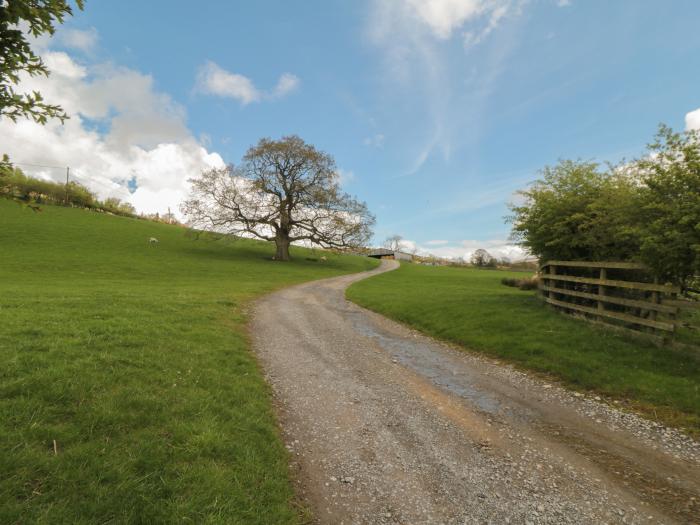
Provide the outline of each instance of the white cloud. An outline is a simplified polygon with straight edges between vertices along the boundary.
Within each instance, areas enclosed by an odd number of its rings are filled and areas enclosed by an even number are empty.
[[[213,62],[207,61],[200,69],[197,76],[197,89],[203,93],[237,99],[244,105],[261,100],[261,94],[250,79],[242,75],[229,72],[219,66]]]
[[[469,24],[486,25],[486,33],[491,32],[508,13],[516,11],[523,0],[401,0],[393,2],[375,1],[381,4],[381,13],[390,13],[389,18],[382,21],[382,25],[404,25],[408,22],[416,22],[421,26],[428,29],[432,36],[441,40],[449,39],[454,32]]]
[[[558,7],[567,7],[573,4],[571,0],[557,0],[556,4],[557,4]]]
[[[351,182],[355,179],[355,175],[353,171],[341,169],[340,168],[336,170],[341,184],[345,184]]]
[[[273,91],[273,95],[276,97],[282,97],[291,92],[297,89],[300,83],[300,79],[296,76],[290,73],[283,73],[280,77],[276,86]]]
[[[47,51],[42,56],[44,63],[53,74],[63,78],[78,80],[84,78],[87,74],[87,69],[74,61],[66,53],[60,52],[51,52]]]
[[[507,257],[513,260],[523,259],[526,255],[523,249],[503,239],[483,240],[461,240],[461,248],[465,250],[465,258],[469,258],[476,250],[482,248],[488,251],[492,256],[501,257]]]
[[[422,245],[417,246],[418,254],[425,255],[431,254],[435,256],[450,259],[463,258],[466,262],[470,259],[472,254],[478,249],[482,248],[488,251],[492,256],[500,258],[506,257],[513,261],[525,259],[527,255],[520,247],[514,245],[503,239],[494,239],[490,240],[465,240],[455,243],[450,243],[446,241],[429,241]],[[431,244],[437,242],[441,243],[439,245]]]
[[[59,43],[68,48],[77,50],[84,53],[88,53],[94,50],[97,44],[98,38],[98,31],[93,27],[85,30],[73,29],[60,29],[57,34],[56,38]]]
[[[409,253],[418,253],[419,249],[420,249],[416,242],[411,240],[405,239],[401,239],[399,242],[399,250]]]
[[[422,256],[430,255],[442,258],[454,260],[460,258],[469,261],[473,253],[479,249],[485,249],[492,257],[502,258],[506,257],[512,261],[519,261],[528,258],[527,253],[520,247],[515,245],[504,239],[478,240],[465,240],[453,242],[446,240],[431,240],[421,243],[407,239],[400,240],[400,249],[405,252],[412,253]]]
[[[264,98],[274,99],[283,97],[297,89],[300,84],[300,78],[290,73],[282,73],[275,87],[268,93],[259,90],[251,79],[243,75],[227,71],[212,61],[208,61],[199,69],[196,80],[196,90],[203,93],[228,98],[234,98],[244,105],[260,101]]]
[[[363,142],[365,146],[368,146],[378,148],[382,148],[384,144],[385,137],[382,133],[378,133],[371,136],[365,138]]]
[[[39,90],[49,102],[60,104],[72,117],[63,125],[53,120],[43,127],[25,119],[14,124],[6,119],[0,120],[0,134],[3,138],[2,151],[8,153],[14,162],[48,166],[70,166],[72,178],[86,185],[101,197],[115,196],[132,203],[142,212],[166,212],[169,206],[175,212],[188,193],[187,179],[197,175],[205,168],[225,165],[218,153],[208,152],[186,127],[184,109],[167,95],[154,89],[152,77],[131,69],[109,65],[83,66],[64,52],[47,51],[42,55],[52,71],[51,77],[24,77],[20,86],[22,90]],[[59,181],[64,180],[66,170],[19,165],[29,174]]]
[[[454,30],[460,27],[468,20],[479,16],[491,8],[494,2],[487,0],[405,0],[414,17],[415,16],[430,28],[436,37],[444,39],[449,38]]]
[[[685,118],[686,130],[700,130],[700,108],[697,109],[686,114]]]

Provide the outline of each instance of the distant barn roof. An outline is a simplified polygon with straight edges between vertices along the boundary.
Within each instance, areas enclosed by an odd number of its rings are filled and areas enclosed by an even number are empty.
[[[382,248],[378,248],[371,251],[368,255],[370,257],[374,257],[389,256],[394,255],[394,251],[389,249]]]
[[[368,253],[368,257],[379,258],[390,257],[399,260],[410,261],[414,258],[411,254],[396,250],[398,251],[382,248],[377,248]]]

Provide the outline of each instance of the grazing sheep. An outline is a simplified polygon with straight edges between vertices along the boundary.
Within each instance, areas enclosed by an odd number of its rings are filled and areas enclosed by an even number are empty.
[[[320,260],[325,262],[326,260],[327,262],[327,258],[326,256],[322,256],[320,259]]]
[[[159,243],[159,240],[157,238],[153,237],[151,237],[148,242],[149,242],[150,245],[155,245]]]

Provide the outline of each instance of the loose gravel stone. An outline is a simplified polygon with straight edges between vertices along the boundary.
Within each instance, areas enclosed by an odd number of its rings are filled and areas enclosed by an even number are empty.
[[[317,523],[442,523],[446,524],[521,523],[543,524],[576,523],[692,523],[700,513],[700,444],[681,433],[622,410],[618,403],[572,391],[522,372],[495,360],[468,354],[344,301],[344,289],[352,282],[395,266],[386,260],[379,270],[301,285],[268,295],[255,305],[251,326],[254,345],[272,389],[300,498],[310,507]]]

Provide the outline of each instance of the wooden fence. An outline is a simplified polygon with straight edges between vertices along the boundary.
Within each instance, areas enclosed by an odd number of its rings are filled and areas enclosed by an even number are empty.
[[[614,262],[549,261],[541,266],[539,289],[542,297],[547,303],[568,313],[584,317],[589,320],[603,323],[625,329],[649,333],[663,339],[673,334],[677,327],[680,301],[677,296],[680,292],[679,287],[650,279],[645,267],[637,263]]]

